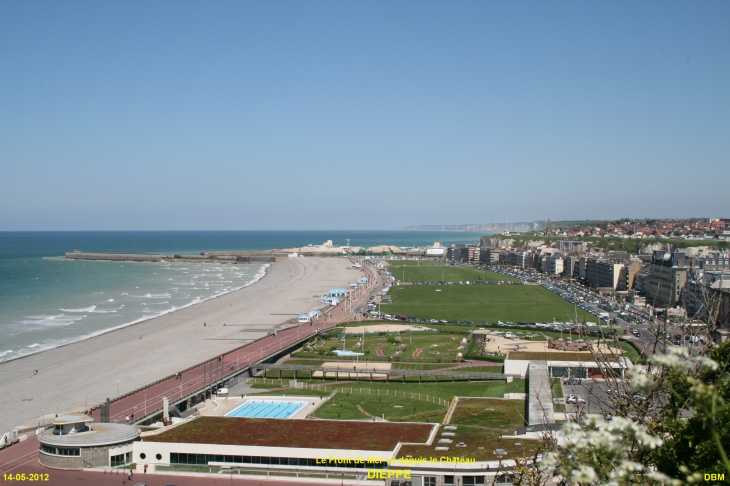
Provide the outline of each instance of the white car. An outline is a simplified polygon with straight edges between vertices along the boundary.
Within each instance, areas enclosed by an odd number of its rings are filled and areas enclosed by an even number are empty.
[[[572,404],[585,403],[585,399],[579,396],[575,395],[569,395],[566,399],[566,403],[568,404]]]

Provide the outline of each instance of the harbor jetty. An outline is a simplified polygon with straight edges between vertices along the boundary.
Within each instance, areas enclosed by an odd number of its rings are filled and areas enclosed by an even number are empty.
[[[277,251],[239,252],[202,252],[198,255],[191,254],[187,255],[179,255],[140,253],[84,252],[76,250],[65,253],[65,258],[71,260],[123,261],[128,262],[160,262],[164,261],[177,262],[207,262],[240,264],[255,263],[270,263],[288,258],[288,253]]]

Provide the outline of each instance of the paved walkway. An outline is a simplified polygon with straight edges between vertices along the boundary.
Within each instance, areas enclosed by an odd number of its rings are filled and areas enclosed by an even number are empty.
[[[529,381],[528,410],[528,423],[530,426],[543,424],[554,424],[555,422],[553,403],[548,369],[546,361],[531,361],[529,365],[528,377]]]

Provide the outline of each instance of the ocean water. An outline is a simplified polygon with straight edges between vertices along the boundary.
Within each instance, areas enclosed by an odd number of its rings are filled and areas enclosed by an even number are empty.
[[[205,251],[250,251],[303,246],[322,243],[330,238],[336,244],[345,244],[348,237],[351,245],[364,246],[387,244],[402,246],[424,246],[440,240],[445,245],[477,242],[481,234],[449,232],[366,231],[171,231],[167,232],[0,232],[0,362],[5,361],[84,339],[191,305],[251,285],[264,276],[266,265],[237,265],[213,263],[169,263],[76,261],[63,259],[63,254],[76,248],[82,251],[195,254]]]

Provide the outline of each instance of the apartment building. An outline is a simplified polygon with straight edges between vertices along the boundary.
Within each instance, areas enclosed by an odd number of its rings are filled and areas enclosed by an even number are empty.
[[[648,303],[656,307],[666,307],[673,306],[679,302],[682,290],[685,286],[687,281],[688,269],[686,266],[686,255],[682,252],[674,252],[654,251],[649,269],[649,276],[644,280],[643,284]]]

